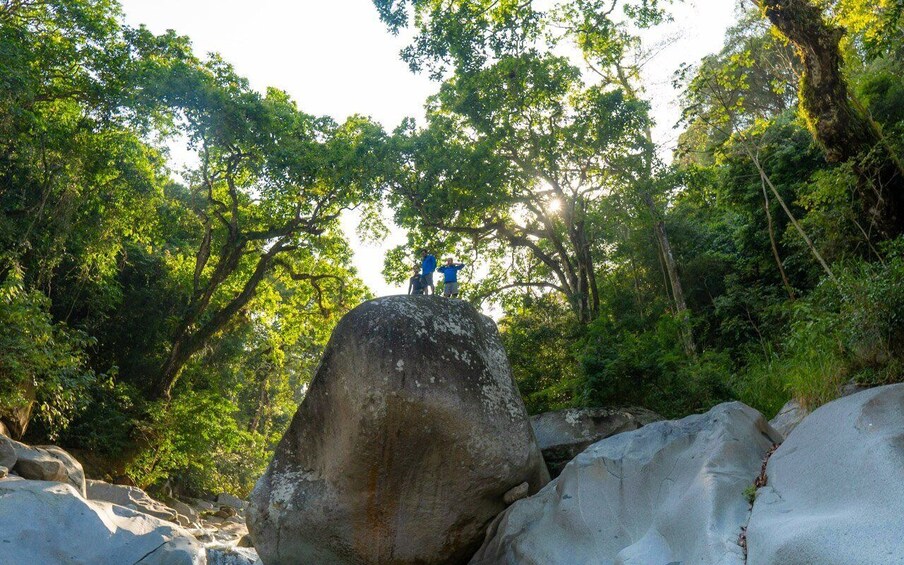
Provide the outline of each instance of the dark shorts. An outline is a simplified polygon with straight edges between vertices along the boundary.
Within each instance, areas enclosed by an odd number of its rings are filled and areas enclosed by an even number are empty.
[[[448,297],[458,294],[458,282],[445,282],[443,288],[443,296]]]

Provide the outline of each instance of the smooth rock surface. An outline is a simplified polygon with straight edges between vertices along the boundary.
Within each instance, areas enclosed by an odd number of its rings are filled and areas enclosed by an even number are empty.
[[[2,480],[0,484],[0,564],[125,565],[204,565],[206,558],[204,550],[187,532],[176,526],[121,506],[86,500],[70,485],[65,483],[24,480]]]
[[[217,496],[217,504],[222,505],[228,506],[237,509],[245,509],[247,506],[247,502],[233,495],[226,493],[222,493]]]
[[[503,497],[513,488],[526,481],[534,494],[549,480],[495,325],[466,302],[429,296],[395,297],[367,301],[347,314],[336,327],[314,379],[265,475],[257,482],[247,515],[250,533],[259,554],[267,565],[304,564],[424,564],[465,562],[481,544],[487,524],[506,507]]]
[[[63,482],[71,484],[84,497],[86,493],[86,480],[82,466],[74,457],[64,450],[55,446],[31,447],[16,441],[10,440],[15,450],[17,459],[12,470],[23,478],[33,480]]]
[[[560,476],[533,497],[515,503],[489,527],[486,543],[472,559],[471,564],[548,565],[639,565],[694,564],[744,565],[744,555],[737,541],[750,509],[743,492],[758,475],[765,454],[779,436],[757,411],[738,402],[719,405],[707,413],[677,420],[651,423],[635,431],[618,434],[594,444],[567,465]]]
[[[102,481],[86,480],[87,498],[116,504],[168,521],[176,522],[178,514],[175,510],[152,498],[142,490],[136,487],[110,484]]]
[[[747,533],[749,565],[887,565],[904,563],[904,412],[904,383],[870,389],[832,402],[817,409],[805,419],[770,458],[767,469],[768,484],[758,491]]]
[[[538,444],[552,476],[557,476],[567,463],[592,444],[600,440],[618,433],[635,430],[651,422],[662,420],[661,416],[651,411],[641,408],[572,408],[531,416],[531,423]]]

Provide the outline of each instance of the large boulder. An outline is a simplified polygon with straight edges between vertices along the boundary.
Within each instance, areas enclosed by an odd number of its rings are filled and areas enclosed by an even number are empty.
[[[884,565],[904,563],[904,409],[904,383],[867,390],[832,402],[817,409],[800,424],[769,460],[767,468],[768,484],[758,491],[747,533],[750,565],[850,565]]]
[[[274,564],[464,563],[481,544],[487,524],[506,507],[506,494],[526,482],[530,493],[537,492],[548,480],[548,474],[535,440],[494,323],[465,302],[428,296],[382,298],[362,304],[345,316],[335,329],[313,381],[271,463],[253,491],[247,516],[253,543],[265,563]]]
[[[651,411],[641,408],[570,408],[531,416],[531,424],[538,444],[551,475],[557,476],[567,463],[593,443],[616,434],[637,429],[651,422],[662,420],[661,416]]]
[[[121,485],[117,485],[95,480],[86,480],[87,498],[111,503],[126,507],[171,522],[177,522],[177,511],[152,498],[142,490],[136,487]]]
[[[129,564],[142,565],[203,565],[207,562],[204,549],[184,530],[150,516],[116,505],[85,500],[70,484],[27,480],[2,480],[0,484],[0,563],[19,564],[115,565]]]
[[[12,470],[23,478],[33,480],[63,482],[71,484],[82,496],[86,496],[86,483],[85,474],[81,464],[70,454],[61,448],[53,446],[32,447],[13,440],[5,439],[0,439],[0,443],[7,442],[14,447],[16,455],[16,462]]]
[[[749,513],[749,504],[744,493],[759,473],[764,456],[779,436],[756,410],[739,403],[725,403],[704,414],[690,416],[680,420],[651,423],[635,431],[618,434],[594,444],[567,465],[561,475],[533,497],[515,503],[490,526],[485,544],[472,560],[472,564],[546,565],[587,563],[597,565],[665,565],[670,563],[744,565],[744,556],[738,540]]]

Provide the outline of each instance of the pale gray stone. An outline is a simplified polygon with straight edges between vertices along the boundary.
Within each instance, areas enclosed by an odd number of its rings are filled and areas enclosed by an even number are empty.
[[[84,499],[70,484],[28,480],[0,481],[0,564],[121,565],[125,564],[160,565],[204,565],[206,558],[203,548],[184,530],[174,525],[118,505]]]
[[[174,509],[177,513],[186,517],[192,522],[197,522],[200,518],[199,512],[195,508],[184,502],[177,499],[169,500],[169,506]]]
[[[276,564],[452,563],[465,561],[480,546],[487,524],[506,507],[504,493],[525,481],[533,494],[549,479],[494,323],[463,301],[428,296],[398,297],[370,300],[351,311],[337,325],[313,381],[267,471],[254,488],[247,516],[253,543],[264,562]]]
[[[32,447],[13,440],[8,440],[15,449],[17,460],[12,470],[26,479],[47,481],[66,482],[76,488],[81,495],[85,497],[86,489],[85,476],[82,466],[71,454],[56,446],[48,446]]]
[[[557,476],[568,462],[593,443],[619,433],[636,430],[646,424],[663,419],[657,413],[641,408],[570,408],[531,416],[531,424],[539,446],[552,476]]]
[[[17,454],[12,440],[0,434],[0,465],[10,469],[14,467],[17,460]]]
[[[904,383],[867,390],[832,402],[819,408],[806,417],[769,460],[767,470],[768,484],[758,491],[747,533],[749,565],[888,565],[904,563],[904,409]]]
[[[589,447],[564,468],[563,473],[538,494],[515,503],[490,526],[485,544],[470,562],[476,565],[504,564],[511,565],[660,565],[679,563],[702,565],[744,565],[744,556],[738,540],[750,508],[743,492],[758,475],[764,456],[779,436],[757,411],[738,402],[719,405],[707,413],[677,420],[651,423],[639,429],[609,437]]]
[[[797,400],[792,399],[787,402],[769,423],[777,431],[782,434],[785,439],[810,412],[802,407]]]
[[[263,565],[256,551],[252,548],[230,547],[232,548],[223,547],[225,548],[208,548],[207,553],[208,565]]]
[[[222,493],[217,496],[217,503],[221,505],[225,505],[240,510],[244,509],[247,505],[247,502],[233,495],[226,493]]]
[[[120,505],[167,521],[176,522],[178,514],[174,509],[152,498],[142,490],[137,487],[112,484],[95,480],[86,481],[87,499],[98,500]]]

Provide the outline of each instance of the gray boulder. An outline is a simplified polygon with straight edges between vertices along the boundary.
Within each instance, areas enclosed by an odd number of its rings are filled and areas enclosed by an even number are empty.
[[[247,506],[247,502],[233,495],[226,493],[222,493],[217,496],[217,504],[222,505],[228,506],[239,510],[243,510]]]
[[[147,515],[116,505],[85,500],[70,484],[28,480],[0,481],[0,563],[19,564],[116,565],[129,564],[154,565],[203,565],[207,562],[204,550],[185,530]]]
[[[15,465],[18,457],[12,440],[0,434],[0,466],[10,469]]]
[[[471,564],[550,565],[592,564],[597,565],[662,565],[676,563],[743,565],[745,556],[737,541],[750,511],[744,492],[759,473],[764,456],[779,436],[756,410],[739,403],[725,403],[704,414],[689,416],[680,420],[651,423],[635,431],[618,434],[594,444],[567,465],[560,476],[533,497],[516,502],[489,527],[486,542],[472,560]]]
[[[777,431],[782,434],[783,438],[787,437],[797,426],[801,422],[806,418],[809,413],[808,409],[803,408],[797,400],[791,399],[783,406],[773,419],[769,421],[770,425]]]
[[[177,522],[177,511],[152,498],[142,490],[136,487],[121,485],[117,485],[95,480],[86,480],[87,498],[111,503],[126,507],[171,522]]]
[[[176,499],[169,501],[169,506],[173,508],[178,514],[185,517],[191,522],[197,522],[200,518],[199,512],[193,507],[186,503]]]
[[[850,565],[887,565],[904,563],[904,404],[904,383],[867,390],[832,402],[817,409],[802,422],[770,458],[767,469],[768,484],[758,491],[747,533],[749,565]]]
[[[81,464],[70,454],[61,448],[54,446],[31,447],[13,440],[6,440],[11,443],[16,453],[16,463],[11,469],[17,474],[26,479],[46,481],[65,482],[71,484],[83,497],[86,493],[86,483],[85,474]]]
[[[531,416],[531,423],[538,444],[551,475],[556,477],[568,462],[593,443],[616,434],[637,429],[651,422],[662,420],[661,416],[651,411],[641,408],[572,408]]]
[[[207,548],[207,561],[208,565],[264,565],[257,553],[253,548],[229,547],[221,548]]]
[[[495,325],[466,302],[429,296],[397,297],[370,300],[351,311],[337,325],[313,381],[271,463],[253,491],[247,515],[250,534],[263,562],[275,564],[367,564],[371,563],[424,564],[465,562],[479,547],[488,523],[506,507],[505,494],[525,481],[534,494],[549,480]]]

